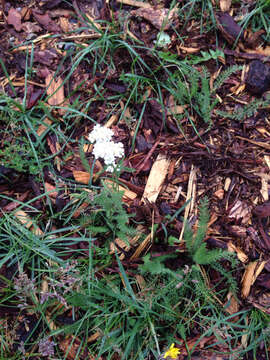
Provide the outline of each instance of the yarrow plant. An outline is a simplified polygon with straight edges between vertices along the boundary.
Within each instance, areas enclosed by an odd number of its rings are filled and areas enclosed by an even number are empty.
[[[107,166],[107,171],[111,172],[115,169],[116,165],[116,158],[120,158],[124,156],[124,151],[123,144],[120,142],[116,143],[111,140],[114,134],[112,130],[101,125],[97,124],[89,135],[88,138],[91,143],[94,143],[93,154],[96,159],[100,158],[104,159],[104,161]]]

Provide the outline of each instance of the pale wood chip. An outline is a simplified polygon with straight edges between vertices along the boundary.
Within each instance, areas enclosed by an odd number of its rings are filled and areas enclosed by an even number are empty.
[[[134,253],[130,258],[130,260],[134,260],[140,257],[141,253],[146,249],[147,249],[152,242],[153,235],[151,232],[149,235],[148,234],[142,243],[141,243]]]
[[[48,100],[48,104],[52,106],[58,106],[64,103],[65,98],[64,95],[64,87],[62,84],[62,80],[60,76],[58,79],[59,80],[55,80],[53,75],[50,72],[45,79],[45,83],[47,88],[47,95],[49,96]]]
[[[244,274],[242,278],[242,285],[241,294],[244,299],[249,295],[252,286],[261,272],[262,272],[267,261],[262,261],[256,260],[258,261],[250,262],[248,265],[245,270]]]
[[[196,194],[196,180],[197,180],[196,176],[197,168],[192,164],[191,168],[190,173],[188,184],[187,194],[186,201],[191,200],[187,205],[185,208],[184,217],[184,225],[187,220],[189,215],[189,213],[191,213],[194,207]],[[181,241],[183,237],[184,231],[184,226],[183,226],[179,237],[179,241]]]
[[[220,0],[219,3],[220,9],[222,12],[226,12],[229,11],[229,10],[231,6],[231,0]]]
[[[145,201],[146,203],[146,199],[150,202],[155,203],[160,192],[165,179],[167,175],[170,163],[170,161],[167,157],[167,156],[163,154],[159,154],[151,169],[145,188],[142,199],[144,203]]]

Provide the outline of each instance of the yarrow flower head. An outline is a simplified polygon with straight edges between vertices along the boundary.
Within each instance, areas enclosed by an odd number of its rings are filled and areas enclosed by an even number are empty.
[[[98,123],[89,135],[88,138],[90,142],[94,143],[93,154],[96,158],[102,158],[107,166],[107,171],[112,172],[116,166],[115,160],[124,156],[124,150],[122,142],[116,143],[111,140],[113,135],[113,131],[105,127],[101,127]]]
[[[101,124],[96,124],[92,131],[89,135],[88,138],[91,143],[100,142],[110,142],[114,134],[112,130],[106,127],[99,125]]]
[[[180,350],[174,346],[176,344],[172,343],[169,349],[169,350],[166,351],[163,358],[165,359],[168,358],[173,359],[177,359],[179,354],[180,354]]]

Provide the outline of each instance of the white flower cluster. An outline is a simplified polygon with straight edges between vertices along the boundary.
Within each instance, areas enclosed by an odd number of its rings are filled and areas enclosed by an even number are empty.
[[[112,137],[114,134],[112,130],[108,128],[104,127],[99,124],[97,124],[89,135],[88,138],[91,143],[94,143],[93,154],[96,158],[102,158],[107,166],[107,171],[112,172],[116,166],[115,161],[116,158],[120,158],[124,156],[124,150],[122,142],[116,143],[112,142]]]

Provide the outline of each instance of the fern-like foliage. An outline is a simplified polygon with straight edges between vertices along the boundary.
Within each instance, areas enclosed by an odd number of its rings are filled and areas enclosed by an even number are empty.
[[[209,199],[205,198],[201,201],[199,208],[199,215],[198,228],[196,233],[194,234],[192,230],[188,224],[186,224],[184,235],[184,240],[185,238],[186,245],[188,252],[192,259],[195,263],[201,265],[212,264],[219,260],[223,257],[223,251],[219,249],[213,250],[208,250],[205,243],[203,243],[207,230],[208,223],[209,219],[208,200]]]
[[[93,234],[110,233],[112,236],[112,238],[119,238],[127,241],[128,237],[135,234],[135,230],[128,225],[129,219],[132,215],[128,215],[124,209],[122,200],[123,192],[114,190],[110,188],[104,187],[99,194],[94,196],[91,201],[91,211],[90,215],[86,215],[81,218],[81,226],[85,227],[89,231]]]
[[[253,101],[247,104],[242,107],[240,107],[232,112],[216,111],[216,113],[224,118],[229,118],[235,120],[242,121],[247,118],[253,116],[255,112],[259,110],[270,106],[270,98],[268,97],[265,99],[256,99]]]
[[[195,112],[207,123],[211,125],[211,114],[218,101],[215,95],[217,91],[228,78],[234,73],[242,69],[242,67],[237,65],[229,67],[219,75],[215,81],[212,90],[210,87],[210,72],[203,66],[201,71],[184,63],[179,64],[179,72],[174,73],[168,80],[168,85],[167,87],[180,105],[189,104],[194,113]],[[172,89],[176,86],[175,90]]]
[[[229,67],[228,68],[219,74],[219,75],[214,82],[212,93],[215,93],[224,83],[232,74],[243,69],[241,65],[234,65]]]
[[[192,259],[195,264],[192,266],[196,268],[196,265],[210,265],[210,267],[217,271],[221,274],[222,279],[225,279],[231,291],[236,295],[237,289],[237,282],[229,271],[223,267],[222,262],[227,261],[231,262],[231,267],[235,268],[237,264],[237,260],[234,254],[220,249],[208,250],[204,241],[205,236],[207,232],[208,223],[210,218],[209,214],[208,205],[209,207],[208,199],[204,198],[201,202],[199,206],[199,211],[198,228],[195,234],[187,223],[184,232],[184,237],[189,255]]]

